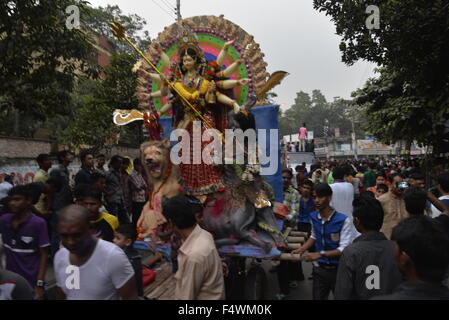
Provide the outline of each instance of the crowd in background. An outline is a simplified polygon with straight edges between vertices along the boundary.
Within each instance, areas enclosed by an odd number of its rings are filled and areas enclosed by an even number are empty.
[[[293,169],[283,169],[284,193],[284,205],[291,209],[285,219],[284,230],[289,227],[308,234],[308,241],[292,253],[300,254],[304,260],[313,263],[313,298],[317,300],[328,299],[331,291],[336,299],[367,299],[381,296],[386,299],[449,299],[449,291],[441,283],[447,282],[449,263],[449,172],[441,172],[432,183],[416,161],[378,159],[361,161],[348,160],[319,162],[312,164],[309,171],[305,163]],[[300,282],[305,280],[302,263],[283,261],[272,272],[277,272],[280,291],[276,298],[285,299],[289,297],[291,289],[298,287]],[[371,288],[365,286],[370,273],[380,269],[379,282]]]
[[[315,151],[315,141],[314,139],[310,140],[302,139],[300,141],[294,142],[288,142],[286,145],[282,140],[281,145],[282,149],[286,151],[287,152],[302,152],[302,151],[306,152],[310,152],[314,153]]]
[[[0,260],[0,265],[5,264],[3,272],[13,272],[16,280],[17,276],[24,277],[19,282],[32,288],[38,299],[45,299],[45,281],[48,263],[56,262],[55,256],[64,242],[58,229],[61,214],[70,206],[75,204],[85,209],[89,218],[88,228],[89,234],[108,242],[119,244],[135,269],[136,289],[139,295],[143,296],[141,273],[137,254],[132,245],[137,236],[137,224],[150,186],[139,159],[132,160],[126,157],[112,156],[106,167],[106,157],[100,154],[96,155],[90,152],[82,152],[80,156],[81,168],[72,180],[70,176],[69,167],[74,160],[74,154],[69,151],[62,151],[57,154],[57,164],[53,164],[52,156],[43,153],[35,159],[40,169],[35,173],[33,183],[22,185],[14,184],[12,175],[6,175],[0,187],[0,229],[4,258]]]
[[[430,184],[424,171],[413,161],[381,161],[328,161],[312,164],[309,171],[305,164],[282,171],[284,205],[288,214],[281,219],[284,229],[289,227],[307,234],[306,242],[291,253],[300,255],[302,262],[284,261],[274,265],[272,271],[277,273],[280,291],[276,298],[285,299],[306,279],[303,269],[304,261],[312,263],[313,298],[317,300],[328,299],[332,291],[335,299],[449,299],[447,285],[449,262],[449,172],[443,172],[436,177],[434,184]],[[107,299],[136,299],[143,296],[142,265],[141,258],[135,248],[139,218],[151,187],[139,159],[134,160],[116,155],[111,158],[106,167],[106,157],[86,152],[80,153],[81,169],[72,180],[68,168],[75,158],[70,151],[62,151],[57,155],[58,164],[54,165],[50,156],[42,153],[36,160],[39,166],[32,184],[14,186],[12,177],[7,175],[0,187],[0,229],[5,269],[0,268],[0,299],[46,299],[46,278],[48,263],[52,263],[57,286],[56,297],[60,299],[102,300]],[[179,196],[169,199],[163,204],[162,213],[182,243],[178,249],[176,276],[176,294],[178,299],[222,299],[226,296],[224,278],[229,270],[218,254],[212,235],[205,229],[201,218],[202,204],[192,197]],[[82,290],[70,282],[71,275],[66,272],[73,266],[82,266]]]

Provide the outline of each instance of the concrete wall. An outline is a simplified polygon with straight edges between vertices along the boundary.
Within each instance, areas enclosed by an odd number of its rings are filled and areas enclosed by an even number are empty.
[[[52,149],[52,141],[29,139],[18,138],[0,137],[0,183],[2,182],[5,174],[15,173],[15,184],[24,184],[32,182],[34,175],[38,171],[38,166],[35,159],[40,153],[51,153]],[[107,152],[101,152],[106,155],[108,159],[114,155],[128,156],[132,159],[139,157],[140,153],[139,149],[123,146],[118,146]],[[69,170],[72,176],[76,175],[80,168],[80,163],[78,158],[76,158],[69,168]],[[57,163],[55,158],[52,164],[56,165]]]
[[[15,177],[14,184],[24,184],[31,183],[37,170],[39,169],[35,160],[17,159],[10,159],[6,161],[1,159],[0,160],[0,182],[2,182],[5,174],[15,173]],[[69,168],[72,178],[76,175],[80,168],[79,160],[73,162]],[[53,164],[56,165],[56,161],[53,161]]]
[[[18,138],[0,137],[0,159],[4,158],[21,159],[27,158],[31,159],[36,157],[42,153],[51,153],[51,141],[30,139]]]

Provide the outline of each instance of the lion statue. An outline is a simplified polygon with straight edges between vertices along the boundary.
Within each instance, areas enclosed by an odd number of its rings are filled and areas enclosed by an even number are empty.
[[[180,194],[182,189],[179,183],[179,168],[170,162],[170,142],[166,140],[162,141],[153,141],[147,142],[141,145],[141,156],[144,169],[153,188],[149,195],[148,201],[143,208],[142,213],[138,222],[138,235],[140,239],[152,238],[157,237],[158,233],[163,232],[163,228],[167,221],[162,214],[162,199],[165,197],[169,198]]]

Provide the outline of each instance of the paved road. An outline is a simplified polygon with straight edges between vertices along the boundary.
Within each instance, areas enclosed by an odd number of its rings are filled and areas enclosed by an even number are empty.
[[[290,296],[285,300],[312,300],[312,281],[307,279],[311,276],[312,270],[312,264],[310,263],[303,262],[303,267],[305,278],[305,280],[300,282],[298,287],[294,289],[290,289]],[[266,272],[267,276],[267,286],[266,299],[271,300],[275,299],[275,295],[279,293],[279,289],[277,275],[276,273],[270,273],[269,271],[272,266],[271,262],[265,260],[262,265]]]
[[[263,298],[266,300],[275,300],[278,293],[280,293],[276,271],[273,273],[269,271],[273,268],[272,262],[268,260],[263,260],[261,264],[257,262],[256,266],[251,264],[255,261],[251,259],[246,259],[246,269],[249,272],[245,275],[237,276],[231,276],[239,273],[235,271],[230,273],[232,274],[227,280],[227,300],[260,300],[260,295],[252,295],[256,292],[260,292],[261,288],[256,285],[262,281],[256,281],[254,277],[250,276],[255,274],[251,270],[262,268],[265,274],[266,280],[265,290],[263,292]],[[290,294],[286,300],[312,300],[312,280],[308,280],[312,273],[312,263],[303,262],[303,269],[305,277],[305,280],[300,282],[298,287],[290,290]],[[260,276],[260,272],[256,273]]]

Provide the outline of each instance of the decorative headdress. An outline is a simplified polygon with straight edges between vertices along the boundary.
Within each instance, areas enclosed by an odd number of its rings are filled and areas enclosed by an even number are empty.
[[[184,52],[188,49],[190,49],[194,50],[197,55],[197,56],[201,58],[201,60],[205,61],[205,57],[204,53],[200,47],[199,44],[196,34],[194,33],[188,25],[184,24],[181,21],[180,25],[181,33],[179,36],[178,50],[180,54]]]

